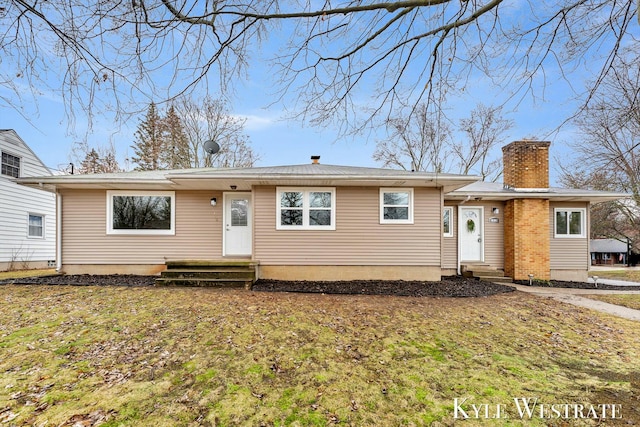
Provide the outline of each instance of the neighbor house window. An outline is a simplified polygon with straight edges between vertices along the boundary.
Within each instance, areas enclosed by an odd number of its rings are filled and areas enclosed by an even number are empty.
[[[452,224],[453,212],[453,208],[451,207],[444,207],[443,210],[443,233],[444,237],[453,237],[453,229]]]
[[[413,189],[380,188],[380,224],[413,224]]]
[[[335,188],[301,188],[291,187],[287,188],[279,187],[277,190],[277,217],[276,228],[282,230],[290,229],[325,230],[335,230]]]
[[[175,234],[175,193],[167,191],[139,192],[134,191],[107,191],[107,234],[134,234],[171,235]]]
[[[28,237],[33,238],[44,238],[44,216],[36,214],[28,214]]]
[[[586,209],[563,209],[557,208],[554,210],[555,214],[555,237],[586,237]]]
[[[1,158],[1,174],[16,178],[18,178],[20,174],[20,158],[12,155],[2,151]]]

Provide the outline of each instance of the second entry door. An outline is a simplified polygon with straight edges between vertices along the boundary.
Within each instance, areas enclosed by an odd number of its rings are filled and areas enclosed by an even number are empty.
[[[252,254],[252,235],[251,212],[251,193],[225,193],[224,198],[225,207],[224,222],[224,256],[246,256]]]

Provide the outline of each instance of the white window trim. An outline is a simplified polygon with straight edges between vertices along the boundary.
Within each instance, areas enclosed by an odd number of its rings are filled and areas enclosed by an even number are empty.
[[[443,207],[442,222],[443,232],[443,236],[446,237],[454,237],[454,233],[453,231],[454,227],[453,218],[453,207],[449,206],[445,207]],[[444,213],[445,211],[449,211],[449,232],[445,232],[444,229]]]
[[[129,191],[121,190],[109,190],[107,193],[107,216],[106,233],[109,235],[175,235],[175,211],[176,207],[174,191],[137,191],[133,190]],[[113,196],[158,196],[165,197],[169,196],[171,199],[171,224],[169,230],[123,230],[113,229]]]
[[[565,239],[586,238],[586,233],[587,211],[585,208],[554,208],[553,223],[554,237],[556,238]],[[581,212],[581,234],[557,234],[557,212]],[[569,227],[569,222],[567,218],[567,227]]]
[[[276,230],[307,230],[332,231],[336,229],[336,192],[335,187],[276,187]],[[326,226],[315,226],[309,225],[309,192],[331,192],[331,224]],[[281,206],[281,194],[284,192],[303,192],[303,204],[302,208],[303,214],[303,225],[281,225],[281,213],[282,209],[288,209]]]
[[[27,215],[27,238],[32,239],[45,239],[46,234],[44,233],[46,232],[45,227],[46,222],[45,219],[45,215],[37,213],[31,212],[30,211]],[[42,234],[41,236],[31,235],[30,232],[30,223],[29,221],[31,216],[37,216],[42,218]]]
[[[379,208],[380,224],[414,224],[414,218],[413,214],[414,208],[414,188],[407,188],[397,187],[395,188],[380,188],[379,195]],[[408,215],[408,219],[398,220],[392,220],[384,218],[384,193],[391,193],[393,192],[407,192],[409,195]]]

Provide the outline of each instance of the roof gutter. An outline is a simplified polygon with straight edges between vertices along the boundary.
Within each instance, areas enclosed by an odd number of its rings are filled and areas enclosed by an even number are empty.
[[[478,181],[481,177],[457,175],[448,176],[436,175],[420,175],[416,174],[398,175],[379,175],[375,176],[367,175],[348,175],[340,174],[336,175],[291,174],[267,174],[263,175],[239,174],[168,174],[165,178],[171,181],[185,179],[189,180],[194,179],[228,179],[261,180],[346,180],[363,180],[386,181],[394,179],[396,180],[419,181],[451,181],[474,182]]]

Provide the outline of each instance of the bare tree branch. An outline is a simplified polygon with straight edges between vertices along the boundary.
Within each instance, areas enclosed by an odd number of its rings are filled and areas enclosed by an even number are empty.
[[[549,0],[512,3],[499,0],[406,0],[364,3],[357,0],[341,0],[321,3],[271,0],[241,2],[193,0],[123,0],[88,2],[81,0],[6,0],[0,12],[0,85],[15,95],[0,95],[2,105],[15,106],[28,86],[36,99],[39,88],[46,88],[64,99],[70,118],[81,112],[90,118],[99,111],[112,110],[118,115],[139,113],[153,100],[160,106],[195,91],[232,90],[235,79],[243,76],[261,42],[275,36],[291,41],[270,57],[277,69],[275,84],[281,98],[299,117],[321,124],[337,122],[345,132],[361,130],[386,121],[407,105],[414,111],[419,104],[441,106],[451,92],[473,89],[467,83],[480,71],[504,88],[503,102],[529,95],[545,97],[544,87],[547,80],[564,80],[586,108],[619,64],[624,44],[636,42],[634,13],[638,10],[633,0]],[[596,72],[590,85],[579,85],[573,76],[587,63]]]

